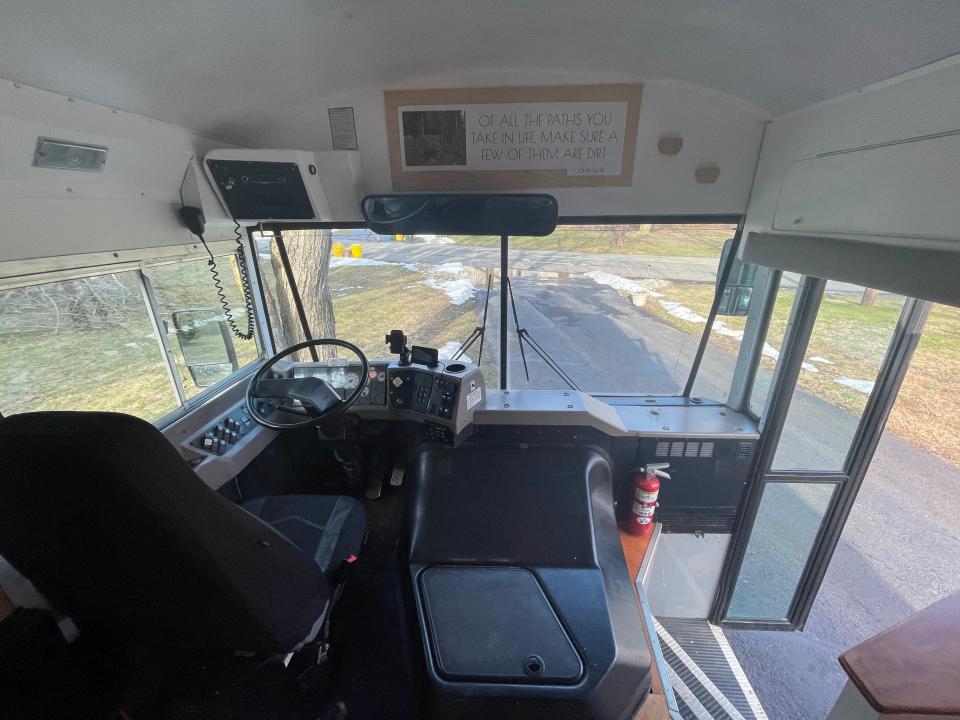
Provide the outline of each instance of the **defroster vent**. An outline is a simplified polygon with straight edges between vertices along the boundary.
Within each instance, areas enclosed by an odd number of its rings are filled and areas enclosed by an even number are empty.
[[[716,444],[712,441],[659,441],[656,446],[655,453],[655,457],[660,458],[713,458]]]

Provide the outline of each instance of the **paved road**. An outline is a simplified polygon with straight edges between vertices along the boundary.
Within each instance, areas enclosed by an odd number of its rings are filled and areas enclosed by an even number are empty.
[[[528,250],[512,249],[509,254],[510,270],[529,270],[558,273],[584,273],[592,271],[608,272],[628,278],[646,278],[706,282],[715,282],[718,258],[700,257],[692,258],[664,257],[624,254],[579,253],[548,250]],[[425,263],[435,265],[454,262],[473,267],[498,268],[500,261],[499,247],[472,247],[454,244],[440,245],[420,243],[376,242],[363,244],[364,256],[372,259],[400,263]]]
[[[630,279],[662,279],[690,282],[715,282],[719,258],[703,257],[677,257],[627,254],[583,253],[548,250],[510,249],[509,262],[511,270],[572,274],[582,274],[595,271],[604,272]],[[440,244],[387,242],[363,243],[364,256],[376,260],[398,263],[422,263],[436,265],[447,263],[459,263],[467,267],[492,269],[499,268],[500,258],[499,247],[472,247],[454,244],[444,245]],[[831,281],[827,288],[833,292],[862,292],[862,287],[844,283]],[[780,286],[785,289],[796,288],[799,275],[787,273]]]
[[[772,720],[819,720],[827,715],[845,680],[835,658],[843,651],[941,597],[960,590],[960,470],[889,433],[881,443],[803,633],[725,631]],[[584,278],[546,279],[524,277],[513,279],[520,323],[584,389],[673,394],[683,385],[696,343],[695,338],[658,321],[629,304],[612,289]],[[823,454],[823,447],[837,447],[854,431],[856,419],[846,412],[801,391],[794,400],[806,421],[786,430],[784,443],[794,459]],[[734,356],[710,347],[695,393],[722,399],[733,367]],[[528,356],[533,387],[564,388],[563,382],[539,358]],[[511,385],[524,386],[522,366],[511,331],[510,360]],[[491,312],[486,353],[497,354],[498,314]],[[794,504],[808,515],[816,499],[800,494]],[[494,290],[490,307],[497,308],[500,296]]]

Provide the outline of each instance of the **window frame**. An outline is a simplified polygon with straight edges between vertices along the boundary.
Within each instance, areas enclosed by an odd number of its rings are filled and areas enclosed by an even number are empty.
[[[624,398],[635,397],[673,397],[689,399],[717,316],[723,288],[738,254],[742,242],[744,214],[669,214],[665,215],[634,215],[558,216],[557,225],[684,224],[727,224],[736,226],[731,250],[723,267],[719,268],[721,258],[717,256],[718,270],[718,281],[710,312],[701,334],[690,371],[682,391],[673,395],[626,393],[612,393],[608,391],[582,391],[588,395],[599,398],[610,397]],[[255,231],[259,233],[270,232],[274,233],[274,242],[286,230],[336,230],[369,229],[368,223],[360,221],[306,221],[302,222],[279,222],[261,223],[247,230],[251,233]],[[504,342],[505,334],[501,340],[501,390],[510,390],[504,370],[509,364],[509,345]],[[732,398],[742,378],[739,372],[746,346],[744,342],[737,360],[728,397]],[[501,243],[501,264],[509,265],[509,236],[501,236],[507,240]],[[284,270],[296,304],[302,303],[295,280]],[[501,323],[506,317],[506,290],[501,286]],[[253,252],[255,271],[259,277],[259,257]],[[269,336],[271,343],[275,343],[271,327]],[[310,336],[300,324],[306,338]],[[265,303],[261,288],[260,300]],[[720,405],[730,405],[729,401]]]
[[[253,374],[273,346],[271,335],[264,333],[264,313],[259,273],[251,243],[241,243],[249,268],[253,262],[254,271],[249,274],[253,300],[254,320],[254,338],[258,356],[216,383],[187,398],[176,364],[175,354],[163,327],[163,316],[146,272],[150,268],[206,259],[207,252],[200,243],[182,244],[132,250],[122,250],[0,262],[0,290],[8,290],[109,274],[131,272],[136,278],[151,326],[157,338],[157,350],[162,357],[177,406],[152,423],[162,429],[193,411],[213,397]],[[237,251],[235,240],[218,240],[206,242],[216,259],[228,259]]]

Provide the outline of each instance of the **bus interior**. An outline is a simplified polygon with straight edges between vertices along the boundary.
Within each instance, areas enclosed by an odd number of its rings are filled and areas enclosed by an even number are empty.
[[[0,715],[5,718],[264,718],[291,720],[787,720],[960,717],[960,507],[960,4],[950,0],[492,2],[188,2],[0,0]]]

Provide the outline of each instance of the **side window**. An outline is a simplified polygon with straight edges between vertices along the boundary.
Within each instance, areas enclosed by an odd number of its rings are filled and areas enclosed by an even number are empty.
[[[234,329],[245,335],[248,327],[241,276],[235,255],[216,257],[218,273],[230,314],[225,313],[205,258],[148,267],[145,272],[152,288],[185,395],[190,398],[259,357],[255,335],[248,339],[236,336]]]
[[[127,271],[0,291],[0,410],[4,414],[44,410],[98,410],[123,411],[153,422],[176,409],[180,403],[170,377],[136,271]]]
[[[190,399],[259,358],[256,329],[249,339],[238,338],[232,331],[205,259],[189,258],[153,264],[149,259],[134,269],[78,277],[0,290],[0,411],[3,415],[42,410],[91,410],[124,412],[154,422],[183,408]],[[240,271],[234,254],[228,253],[217,257],[219,276],[235,327],[242,333],[248,329]]]

